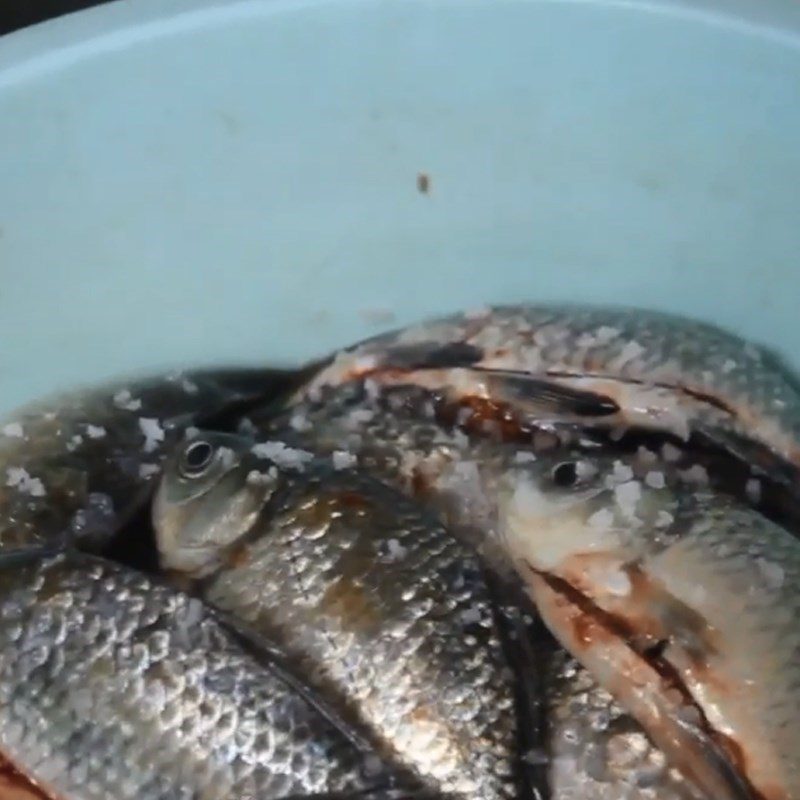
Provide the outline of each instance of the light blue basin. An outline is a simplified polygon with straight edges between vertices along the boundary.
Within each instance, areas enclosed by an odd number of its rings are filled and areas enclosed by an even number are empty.
[[[52,389],[125,372],[172,365],[299,360],[421,316],[498,301],[563,300],[634,304],[683,312],[709,319],[778,348],[797,366],[800,362],[800,7],[797,0],[702,4],[509,0],[254,0],[239,3],[135,0],[74,15],[0,39],[0,411]],[[419,172],[429,176],[428,193],[418,191]]]

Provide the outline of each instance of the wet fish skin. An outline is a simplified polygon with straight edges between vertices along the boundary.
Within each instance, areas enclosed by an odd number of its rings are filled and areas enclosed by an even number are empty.
[[[750,460],[760,459],[766,469],[781,470],[783,459],[794,467],[794,479],[800,466],[800,389],[797,382],[770,352],[712,325],[665,313],[638,309],[532,305],[489,308],[429,321],[377,337],[342,351],[296,395],[314,397],[321,389],[364,376],[381,385],[413,383],[460,397],[475,396],[502,402],[524,414],[538,418],[567,416],[600,426],[640,425],[687,436],[695,430]],[[573,392],[593,394],[619,407],[616,415],[600,407],[595,415],[574,404]],[[557,388],[566,390],[563,406],[559,408]],[[553,390],[542,394],[541,381],[551,384]]]
[[[456,427],[444,428],[410,393],[363,391],[349,384],[295,406],[267,422],[273,437],[285,432],[295,444],[324,450],[345,446],[365,467],[442,515],[452,530],[472,540],[498,570],[517,574],[538,585],[537,603],[555,632],[598,675],[603,672],[619,698],[630,707],[629,682],[619,680],[624,659],[649,688],[650,696],[666,703],[662,710],[668,719],[683,711],[684,701],[672,702],[656,671],[618,635],[608,636],[597,648],[584,648],[571,627],[586,617],[530,573],[529,567],[558,578],[622,620],[640,645],[659,643],[659,635],[678,644],[668,651],[711,726],[727,733],[749,758],[749,778],[769,798],[797,797],[798,690],[797,607],[800,590],[798,539],[751,508],[703,486],[709,475],[692,462],[691,451],[668,450],[611,456],[608,451],[564,448],[557,441],[508,445],[490,433],[468,436]],[[701,764],[715,763],[708,780],[721,779],[727,788],[709,791],[712,798],[749,796],[724,748],[713,736],[688,724],[681,734],[685,752],[703,753]],[[604,579],[624,587],[626,576],[616,575],[609,565],[622,556],[633,563],[642,558],[671,592],[650,592],[648,604],[639,596],[633,604],[599,591]],[[528,525],[508,524],[516,482],[529,482],[532,488]],[[705,642],[694,643],[698,621],[708,618],[726,645],[712,657]],[[581,555],[601,549],[600,535],[606,522],[618,534],[593,561]],[[700,678],[693,678],[688,652],[711,660]],[[619,502],[636,496],[636,519],[620,518]],[[677,579],[691,573],[697,586],[714,587],[703,597]],[[566,486],[553,478],[561,464],[566,464]],[[696,518],[709,530],[691,528],[690,521]],[[767,653],[763,663],[748,656]],[[737,710],[746,710],[750,718],[737,717]],[[573,486],[570,475],[581,477]]]
[[[283,681],[241,648],[197,601],[158,584],[143,576],[92,556],[73,553],[0,570],[0,751],[59,800],[128,800],[222,800],[233,797],[276,798],[338,791],[356,794],[369,785],[361,769],[361,754]]]
[[[747,506],[702,488],[691,489],[666,472],[653,470],[640,481],[625,461],[594,459],[588,464],[598,471],[567,489],[553,491],[553,474],[570,462],[543,459],[509,474],[498,494],[499,534],[524,577],[526,569],[536,604],[552,631],[637,717],[670,756],[713,797],[796,798],[800,793],[800,565],[800,541]]]
[[[592,677],[583,667],[563,652],[553,653],[546,670],[545,695],[548,703],[547,714],[549,724],[547,752],[540,755],[550,767],[551,800],[700,800],[701,795],[675,770],[670,768],[662,752],[653,744],[639,725]]]
[[[145,377],[71,392],[26,405],[0,423],[0,550],[62,544],[70,538],[90,548],[101,549],[113,533],[144,502],[158,475],[163,457],[183,435],[186,428],[208,418],[212,419],[257,400],[265,403],[293,385],[302,373],[278,369],[203,370]]]
[[[368,728],[390,756],[414,770],[426,786],[454,798],[518,799],[521,781],[512,677],[496,630],[490,599],[477,558],[432,518],[420,513],[414,502],[336,459],[323,459],[270,442],[252,449],[252,440],[242,438],[225,479],[212,467],[210,478],[182,476],[179,466],[198,440],[231,449],[232,439],[202,432],[180,449],[166,470],[155,503],[155,524],[163,566],[202,575],[202,599],[282,644],[326,695],[338,698],[344,714]],[[268,499],[258,518],[243,526],[233,477],[239,475],[240,493],[249,494],[248,483],[263,487]],[[209,519],[209,538],[204,540],[196,519]],[[227,520],[231,538],[223,542],[221,520]],[[188,505],[200,498],[203,511],[194,515]],[[187,487],[198,482],[207,489]]]

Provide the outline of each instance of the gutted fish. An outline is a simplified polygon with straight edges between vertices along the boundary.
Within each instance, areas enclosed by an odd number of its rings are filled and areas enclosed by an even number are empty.
[[[623,461],[589,463],[599,469],[596,476],[580,477],[582,459],[537,464],[510,474],[498,497],[498,533],[530,588],[540,613],[559,640],[635,715],[670,758],[712,798],[757,797],[780,800],[800,795],[800,541],[752,510],[713,493],[666,485],[661,471],[637,480]]]
[[[63,800],[229,800],[233,798],[296,798],[324,794],[324,798],[383,798],[384,794],[361,794],[377,780],[364,769],[363,754],[281,676],[249,654],[197,601],[155,583],[139,574],[94,557],[75,554],[0,568],[0,752],[53,797]]]
[[[254,445],[251,439],[201,432],[180,447],[166,469],[153,507],[162,566],[202,576],[202,599],[280,642],[327,696],[336,697],[344,713],[368,729],[388,754],[414,770],[427,786],[455,798],[519,798],[526,779],[518,759],[518,735],[513,683],[480,564],[472,552],[406,497],[353,468],[353,458],[341,451],[324,460],[275,440]]]
[[[354,384],[327,394],[324,401],[300,403],[271,421],[294,442],[326,452],[334,447],[345,448],[359,464],[436,511],[454,532],[473,542],[496,569],[521,575],[553,633],[640,722],[676,767],[714,799],[756,797],[774,800],[800,797],[800,625],[800,540],[747,505],[710,489],[714,477],[687,452],[670,445],[613,456],[602,448],[564,448],[557,437],[533,439],[524,448],[438,424],[434,408],[429,413],[407,412],[413,395],[389,393],[401,401],[394,404],[365,390],[361,397]]]
[[[263,403],[290,387],[300,374],[288,371],[243,369],[176,373],[66,394],[26,406],[0,424],[0,550],[60,543],[69,538],[79,539],[91,546],[101,546],[141,503],[159,473],[163,454],[182,438],[184,430],[197,422],[213,419],[260,399]]]
[[[701,800],[697,790],[668,763],[662,751],[656,747],[638,723],[596,682],[588,671],[563,652],[554,653],[547,666],[544,693],[547,704],[548,731],[546,751],[534,751],[529,756],[548,766],[552,800]]]
[[[413,384],[446,394],[453,400],[513,416],[520,425],[529,420],[572,420],[612,429],[639,427],[667,431],[685,439],[695,432],[761,465],[767,471],[782,471],[783,463],[800,468],[800,388],[770,353],[714,326],[671,315],[640,310],[581,307],[518,306],[493,308],[426,322],[369,340],[340,353],[303,388],[298,397],[317,396],[321,389],[357,378],[368,378],[377,386]]]

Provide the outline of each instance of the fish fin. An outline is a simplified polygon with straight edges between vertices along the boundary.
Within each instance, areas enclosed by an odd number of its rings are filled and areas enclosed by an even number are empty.
[[[596,392],[564,386],[544,376],[518,371],[473,368],[486,383],[491,399],[506,402],[513,406],[520,406],[524,409],[566,417],[604,417],[614,415],[620,411],[618,404],[610,397]]]
[[[210,403],[208,413],[200,414],[194,412],[167,418],[162,423],[167,430],[183,430],[189,425],[223,431],[234,431],[240,418],[255,410],[271,413],[273,409],[279,408],[290,395],[312,378],[321,367],[318,362],[298,369],[255,369],[212,370],[186,373],[186,377],[202,386],[207,382],[211,382],[221,397],[216,403]]]
[[[544,672],[538,667],[542,662],[542,651],[559,647],[528,599],[517,586],[510,585],[494,575],[486,573],[494,617],[505,655],[514,676],[514,682],[518,737],[518,772],[520,785],[519,800],[541,800],[550,796],[549,785],[549,770],[545,759],[532,759],[531,754],[538,753],[545,754],[547,750],[547,726],[544,707]]]
[[[0,549],[0,570],[23,566],[34,561],[56,556],[66,551],[67,547],[54,544],[48,544],[40,547],[24,547],[9,549]]]
[[[437,342],[426,342],[417,344],[392,347],[381,356],[377,369],[402,370],[443,369],[470,367],[484,358],[484,353],[480,348],[463,342],[454,342],[443,345]]]
[[[800,485],[800,473],[795,466],[765,445],[736,432],[713,426],[700,425],[695,436],[702,444],[718,450],[746,465],[754,475],[762,475],[777,485],[796,491]]]
[[[329,703],[320,695],[319,691],[299,676],[281,645],[262,634],[252,631],[248,626],[225,613],[214,609],[213,614],[219,623],[282,681],[301,697],[325,719],[361,753],[366,756],[375,755],[375,748],[370,740],[355,726],[348,721]]]

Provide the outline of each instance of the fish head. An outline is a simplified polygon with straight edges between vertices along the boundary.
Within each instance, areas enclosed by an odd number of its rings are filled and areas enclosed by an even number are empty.
[[[251,442],[244,437],[225,433],[195,431],[168,458],[153,504],[153,518],[160,561],[164,568],[187,572],[197,577],[207,574],[217,567],[227,549],[236,544],[252,527],[260,510],[272,494],[277,483],[277,473],[253,471],[250,455]]]
[[[616,573],[630,560],[636,560],[643,548],[656,545],[660,537],[668,535],[676,504],[674,487],[668,477],[631,458],[581,452],[562,451],[557,453],[538,455],[536,459],[516,464],[504,475],[505,500],[500,504],[501,514],[500,525],[501,537],[511,559],[525,570],[529,568],[545,572],[574,573],[582,583],[587,569],[601,569],[610,582],[626,580]]]

